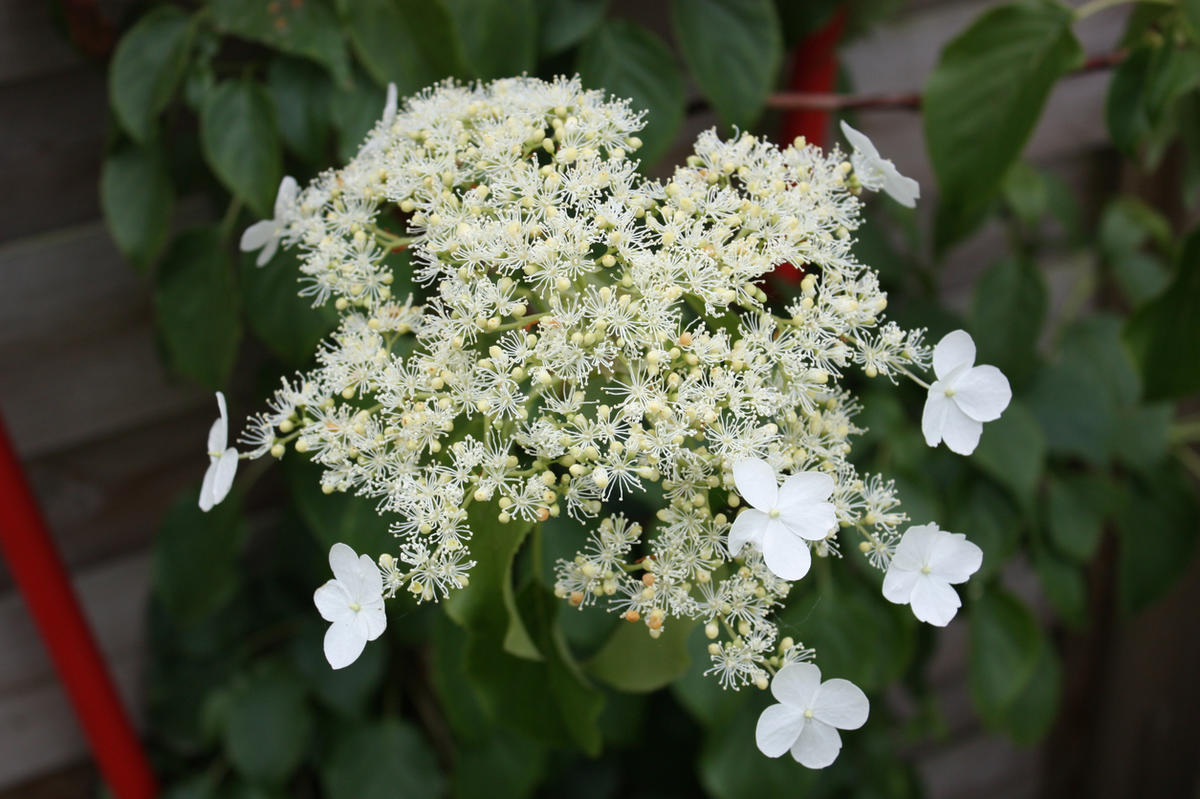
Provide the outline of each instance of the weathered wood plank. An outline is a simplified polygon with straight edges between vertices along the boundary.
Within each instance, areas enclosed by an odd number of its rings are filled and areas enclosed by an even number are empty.
[[[15,82],[77,66],[83,62],[59,32],[55,30],[50,17],[52,4],[32,2],[28,0],[0,0],[0,84]]]

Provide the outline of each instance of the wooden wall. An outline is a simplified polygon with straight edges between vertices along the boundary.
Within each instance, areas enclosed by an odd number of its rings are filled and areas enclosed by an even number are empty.
[[[0,0],[0,331],[0,406],[105,652],[128,701],[136,708],[143,641],[142,612],[149,577],[147,546],[156,520],[177,490],[203,472],[202,440],[213,414],[206,393],[170,382],[158,363],[144,283],[118,256],[99,219],[96,184],[108,124],[103,69],[71,52],[50,24],[45,6],[28,0]],[[44,795],[86,795],[90,771],[68,768],[85,761],[87,753],[41,646],[0,564],[0,787],[15,796],[33,796],[32,779],[54,772],[61,774]],[[946,740],[915,752],[933,797],[1035,797],[1042,792],[1058,756],[1047,747],[1024,751],[980,730],[970,710],[965,687],[965,627],[953,624],[941,638],[933,671],[949,727]],[[918,90],[943,43],[988,4],[979,0],[913,3],[887,28],[846,48],[847,68],[862,91]],[[1057,89],[1028,154],[1084,186],[1104,170],[1103,99],[1107,75],[1074,78]],[[1097,770],[1111,776],[1105,796],[1121,796],[1133,772],[1119,760],[1130,729],[1147,722],[1139,701],[1120,692],[1123,676],[1148,671],[1138,651],[1169,651],[1172,641],[1152,625],[1118,630],[1109,645],[1122,648],[1117,669],[1092,676],[1090,685],[1113,684],[1115,708],[1107,721],[1089,726],[1097,752],[1113,758]],[[920,179],[927,197],[934,191],[917,115],[902,110],[862,114],[862,126],[903,171]],[[960,303],[999,242],[996,231],[986,231],[958,249],[944,286],[950,301]],[[1149,673],[1160,683],[1160,702],[1200,666],[1200,652],[1176,653]],[[1124,21],[1121,11],[1097,15],[1080,31],[1089,53],[1110,50]],[[1197,622],[1195,579],[1165,608]],[[1014,588],[1037,601],[1037,589],[1025,570],[1013,570]],[[712,124],[709,117],[689,121],[694,130]]]

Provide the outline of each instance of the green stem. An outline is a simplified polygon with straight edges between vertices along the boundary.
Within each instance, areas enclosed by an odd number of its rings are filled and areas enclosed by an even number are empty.
[[[1200,420],[1179,423],[1171,427],[1169,436],[1171,441],[1180,443],[1200,440]]]
[[[232,197],[226,212],[222,219],[219,228],[219,234],[222,242],[228,241],[232,233],[242,207],[242,201],[236,197]]]

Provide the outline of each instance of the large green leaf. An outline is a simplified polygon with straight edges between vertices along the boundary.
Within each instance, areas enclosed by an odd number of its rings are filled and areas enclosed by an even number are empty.
[[[673,141],[683,119],[685,98],[683,78],[669,49],[656,35],[632,22],[624,20],[607,20],[582,42],[578,54],[576,69],[586,87],[604,90],[617,98],[629,98],[633,109],[646,112],[645,127],[640,134],[644,146],[637,154],[646,165],[652,165],[664,154]]]
[[[1020,511],[1008,495],[991,480],[982,479],[973,481],[968,492],[954,492],[948,529],[964,535],[983,550],[984,556],[980,571],[971,579],[981,580],[1002,568],[1016,549],[1020,541],[1024,524]]]
[[[788,797],[804,797],[817,795],[815,790],[826,775],[824,771],[809,770],[801,766],[787,754],[777,759],[767,759],[754,745],[757,720],[765,702],[754,695],[744,696],[746,689],[742,689],[738,710],[727,723],[709,730],[697,763],[700,779],[708,795],[717,799],[784,799]],[[858,735],[860,731],[845,734],[849,736]]]
[[[1040,426],[1049,450],[1055,454],[1078,457],[1096,466],[1104,465],[1109,455],[1109,438],[1114,416],[1114,404],[1106,389],[1104,378],[1089,363],[1064,359],[1057,363],[1043,368],[1036,375],[1027,400]]]
[[[1058,713],[1062,679],[1060,659],[1049,642],[1042,642],[1030,676],[1023,689],[1004,708],[997,708],[981,714],[988,726],[1004,733],[1018,744],[1029,745],[1041,740],[1049,730]]]
[[[1084,54],[1071,30],[1074,14],[1065,4],[1032,2],[1005,5],[990,9],[943,49],[939,62],[927,80],[923,100],[925,136],[940,189],[936,236],[940,248],[962,238],[980,221],[1006,172],[1022,151],[1055,80],[1081,62]]]
[[[270,98],[260,84],[248,79],[221,82],[207,97],[201,115],[201,141],[205,158],[213,171],[230,192],[244,201],[261,218],[272,218],[274,201],[282,175],[282,158],[279,138]]]
[[[978,447],[973,455],[973,461],[985,472],[1012,491],[1014,496],[1027,507],[1031,506],[1044,464],[1046,448],[1046,439],[1033,415],[1021,401],[1015,399],[998,420],[986,424]]]
[[[538,0],[538,12],[540,28],[539,49],[543,56],[554,55],[575,45],[592,31],[602,20],[608,7],[610,0]]]
[[[236,494],[230,496],[206,513],[199,509],[196,492],[189,490],[174,503],[163,520],[154,543],[153,568],[155,592],[174,621],[183,626],[194,625],[210,617],[225,606],[236,593],[241,576],[237,561],[240,547],[247,534]]]
[[[348,493],[333,492],[327,495],[322,492],[319,482],[322,469],[297,453],[290,453],[285,457],[283,465],[293,500],[302,518],[325,552],[336,543],[345,543],[358,553],[375,554],[391,546],[395,540],[390,534],[387,521],[377,512],[374,501]]]
[[[547,749],[518,734],[507,732],[503,734],[494,734],[480,741],[459,748],[454,775],[453,799],[492,799],[496,797],[522,799],[533,795],[543,774],[547,759]]]
[[[1200,229],[1196,229],[1183,241],[1171,282],[1163,293],[1143,306],[1130,320],[1125,332],[1125,338],[1133,352],[1141,372],[1147,399],[1183,397],[1200,389]]]
[[[173,5],[162,5],[147,13],[122,38],[115,51],[109,74],[109,96],[118,120],[134,139],[143,142],[153,136],[155,119],[168,103],[183,74],[194,29],[190,18]]]
[[[1130,480],[1128,496],[1115,517],[1120,539],[1117,574],[1118,593],[1123,611],[1136,613],[1165,595],[1192,561],[1197,541],[1197,499],[1194,487],[1181,470],[1172,463],[1166,463],[1151,474]]]
[[[156,147],[129,144],[119,148],[105,159],[101,172],[100,193],[101,204],[109,230],[119,249],[136,268],[146,270],[165,242],[169,227],[174,196],[166,165]]]
[[[695,627],[688,637],[688,651],[690,662],[688,670],[671,684],[671,691],[676,700],[699,722],[707,727],[721,725],[731,717],[745,704],[743,693],[722,689],[718,678],[703,673],[713,665],[707,649],[710,642],[702,627]]]
[[[299,271],[295,251],[280,249],[268,263],[259,268],[255,262],[256,253],[244,253],[241,258],[244,305],[254,311],[247,316],[250,329],[289,367],[301,367],[312,358],[319,342],[333,330],[337,323],[337,314],[332,305],[328,304],[314,308],[308,298],[299,296]]]
[[[672,25],[684,57],[700,89],[711,101],[726,124],[746,128],[754,124],[762,112],[767,96],[774,87],[782,56],[783,44],[780,23],[772,0],[671,0]]]
[[[1095,475],[1082,474],[1059,477],[1053,475],[1048,483],[1045,508],[1045,524],[1049,539],[1059,552],[1081,562],[1089,560],[1095,552],[1099,542],[1108,505],[1107,494],[1110,490],[1105,481]]]
[[[1034,569],[1039,578],[1046,597],[1060,618],[1074,628],[1082,628],[1087,622],[1087,586],[1082,566],[1058,554],[1035,537],[1032,555]]]
[[[644,624],[627,622],[619,625],[606,643],[586,665],[588,673],[618,690],[633,693],[653,691],[667,685],[688,671],[690,660],[687,649],[689,633],[694,624],[684,619],[675,619],[664,626],[662,635],[657,639],[651,638]]]
[[[297,670],[306,680],[309,688],[324,705],[337,714],[359,718],[369,710],[372,697],[381,685],[388,662],[387,638],[373,641],[350,666],[340,669],[331,668],[323,653],[323,639],[328,626],[312,615],[302,632],[291,639],[290,654]]]
[[[395,83],[401,96],[409,95],[448,76],[457,76],[463,74],[461,46],[456,36],[450,15],[443,0],[357,0],[346,8],[348,33],[356,53],[373,78],[380,84]]]
[[[515,76],[534,69],[537,57],[538,23],[534,0],[507,0],[503,2],[477,2],[473,0],[444,0],[457,30],[464,60],[475,77],[485,79]]]
[[[970,608],[969,684],[974,705],[984,720],[997,725],[1031,683],[1037,670],[1042,648],[1047,646],[1031,612],[1021,601],[998,587],[985,592]]]
[[[970,319],[970,330],[977,346],[977,363],[992,364],[998,367],[1015,383],[1020,385],[1028,378],[1035,364],[1035,349],[1047,308],[1047,290],[1041,273],[1032,262],[1016,258],[1006,258],[990,268],[979,281],[973,295]]]
[[[305,60],[280,56],[273,59],[268,66],[267,89],[272,101],[279,132],[284,144],[296,156],[314,166],[324,166],[329,157],[330,109],[330,82],[326,73],[318,66]]]
[[[304,0],[300,2],[284,2],[266,3],[241,0],[211,0],[209,7],[216,25],[225,33],[263,43],[274,49],[311,59],[328,68],[338,82],[343,84],[349,82],[350,66],[338,21],[333,9],[326,0]]]
[[[444,795],[445,781],[432,751],[417,730],[402,720],[390,718],[362,725],[337,735],[321,767],[321,779],[328,799],[436,799]]]
[[[224,718],[224,746],[229,759],[240,774],[253,781],[271,784],[281,783],[295,771],[303,757],[312,727],[312,720],[301,681],[290,670],[272,665],[235,684],[232,690]]]
[[[164,256],[157,271],[154,297],[157,325],[169,363],[174,371],[212,389],[221,388],[226,382],[236,360],[242,333],[237,292],[229,256],[218,231],[212,228],[201,228],[185,232],[176,238]]]

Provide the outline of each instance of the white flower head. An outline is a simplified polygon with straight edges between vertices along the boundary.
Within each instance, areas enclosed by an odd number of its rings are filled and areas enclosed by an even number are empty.
[[[390,127],[395,121],[398,109],[398,93],[396,84],[390,82],[387,87],[387,91],[382,119],[383,127]]]
[[[314,602],[322,618],[332,623],[324,637],[324,653],[332,668],[340,669],[350,665],[360,656],[367,642],[378,638],[386,629],[386,616],[383,597],[383,576],[371,558],[366,554],[359,556],[347,544],[337,543],[330,548],[329,561],[334,577],[314,592]]]
[[[239,245],[241,251],[248,252],[261,249],[255,264],[260,267],[266,264],[274,255],[287,225],[300,190],[297,181],[290,176],[285,176],[280,183],[274,207],[274,218],[257,222],[248,227],[243,233]]]
[[[226,403],[223,393],[218,391],[216,397],[219,409],[219,417],[211,426],[207,441],[207,451],[210,458],[210,464],[204,476],[199,497],[199,508],[206,512],[225,498],[230,491],[237,469],[239,457],[236,448],[227,447],[228,435],[228,423]]]
[[[983,554],[981,549],[964,535],[941,530],[935,523],[910,527],[904,534],[891,561],[883,583],[882,592],[886,599],[897,604],[909,604],[917,619],[936,626],[946,626],[962,604],[958,594],[950,585],[966,582],[981,566]]]
[[[922,418],[922,430],[928,445],[934,448],[943,439],[951,451],[964,455],[972,454],[978,444],[984,422],[998,419],[1011,400],[1012,394],[1008,380],[998,368],[988,365],[974,366],[976,348],[971,336],[963,330],[956,330],[943,337],[933,349],[933,366],[937,380],[930,386]]]
[[[761,715],[756,728],[756,744],[767,757],[778,757],[789,750],[796,761],[809,768],[820,769],[833,763],[842,747],[838,729],[849,730],[857,729],[865,723],[869,714],[869,702],[862,690],[847,680],[836,678],[822,683],[820,669],[812,663],[792,663],[781,669],[771,682],[771,692],[779,702],[766,708]]]
[[[873,191],[882,190],[902,205],[913,208],[920,195],[919,183],[914,179],[901,175],[891,160],[882,158],[869,138],[842,120],[841,127],[843,133],[854,149],[851,159],[854,171],[863,187]]]
[[[811,554],[808,541],[821,541],[837,526],[834,506],[827,501],[834,490],[834,481],[827,473],[807,472],[791,475],[779,486],[776,471],[765,461],[758,459],[745,459],[734,463],[733,472],[737,490],[750,506],[737,517],[729,531],[729,547],[731,554],[736,556],[747,542],[752,542],[762,551],[765,564],[775,575],[785,580],[799,580],[807,574],[811,564]]]

